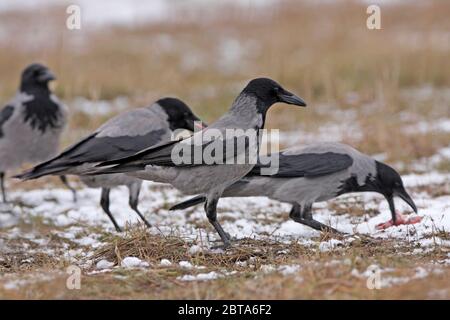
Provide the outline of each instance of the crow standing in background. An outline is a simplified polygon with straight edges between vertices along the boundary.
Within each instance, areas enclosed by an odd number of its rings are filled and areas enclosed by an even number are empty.
[[[27,162],[38,162],[46,160],[55,155],[58,149],[61,134],[67,123],[67,109],[50,90],[48,86],[49,82],[56,79],[53,73],[44,65],[34,63],[25,68],[22,74],[19,90],[15,96],[0,112],[0,186],[4,203],[7,199],[4,184],[5,171],[15,169]],[[76,193],[68,184],[65,176],[61,176],[61,181],[73,192],[75,200]]]
[[[118,115],[106,122],[93,133],[70,147],[54,158],[47,161],[16,177],[23,179],[35,179],[47,175],[63,175],[70,174],[79,175],[82,182],[93,188],[102,188],[100,204],[102,208],[114,225],[117,231],[122,231],[112,215],[109,208],[110,198],[109,200],[110,189],[117,186],[124,185],[129,189],[129,205],[139,216],[148,227],[150,224],[138,209],[138,198],[143,180],[120,173],[108,175],[83,175],[94,167],[99,162],[121,158],[132,155],[141,150],[160,143],[171,141],[171,134],[178,129],[185,129],[194,132],[194,124],[203,127],[200,120],[185,103],[175,98],[163,98],[148,107],[135,109]]]
[[[402,199],[417,213],[416,205],[405,189],[400,175],[391,167],[383,163],[379,162],[347,145],[338,143],[321,143],[307,146],[303,148],[291,148],[279,153],[279,169],[276,174],[269,176],[261,176],[261,166],[255,166],[247,176],[232,185],[225,190],[222,196],[227,197],[265,196],[272,199],[293,204],[289,217],[295,221],[321,231],[339,232],[338,231],[313,219],[312,214],[312,205],[316,202],[329,200],[343,194],[354,192],[376,192],[382,194],[388,202],[394,225],[402,223],[402,217],[395,212],[394,197],[398,197]],[[205,201],[205,196],[201,195],[174,206],[171,210],[184,209]]]
[[[172,149],[181,147],[205,149],[212,143],[218,144],[223,148],[228,147],[230,141],[232,146],[236,146],[232,139],[227,137],[226,129],[256,130],[257,135],[264,126],[266,113],[273,104],[279,102],[301,106],[306,106],[305,102],[300,98],[282,88],[277,82],[266,78],[260,78],[250,81],[236,99],[228,112],[207,128],[182,141],[171,143],[142,151],[133,156],[100,164],[100,166],[115,166],[103,169],[99,168],[98,173],[108,173],[125,172],[140,178],[154,180],[155,175],[164,176],[164,179],[182,192],[188,194],[205,194],[206,198],[205,209],[207,217],[219,235],[225,247],[230,246],[230,239],[217,220],[217,203],[224,190],[250,172],[255,164],[248,161],[238,164],[231,164],[226,160],[238,158],[241,154],[258,154],[258,150],[249,150],[251,145],[245,145],[245,150],[240,150],[236,152],[223,152],[225,163],[205,163],[203,157],[199,164],[191,158],[190,163],[181,163],[172,157]],[[211,140],[204,137],[213,132],[214,136]],[[254,148],[259,149],[258,142]],[[215,136],[218,132],[220,137]]]

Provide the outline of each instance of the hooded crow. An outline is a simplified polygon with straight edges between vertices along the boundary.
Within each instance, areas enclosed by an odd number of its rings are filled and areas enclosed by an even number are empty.
[[[216,208],[223,191],[251,171],[257,161],[250,161],[251,154],[257,154],[259,147],[259,141],[251,145],[246,139],[242,149],[235,142],[241,138],[238,133],[229,135],[230,130],[242,131],[253,130],[257,136],[260,130],[264,127],[266,112],[275,103],[282,102],[299,106],[306,106],[305,102],[300,98],[286,90],[275,81],[265,78],[252,79],[235,100],[228,112],[207,128],[195,133],[192,137],[181,141],[177,141],[144,150],[133,156],[115,161],[109,161],[99,165],[111,167],[100,169],[101,173],[127,172],[142,179],[155,180],[155,175],[161,177],[185,194],[197,194],[202,193],[206,195],[205,211],[208,219],[219,235],[225,247],[230,246],[230,239],[217,220]],[[221,150],[222,162],[217,161],[209,162],[204,156],[199,158],[195,156],[197,151],[204,152],[211,146],[215,144],[217,153]],[[188,161],[180,161],[178,151],[183,149],[183,158],[186,156]],[[235,160],[241,159],[245,155],[245,161],[240,162]],[[184,153],[187,149],[195,151]],[[231,144],[232,150],[228,149]]]
[[[297,222],[311,227],[320,231],[338,231],[313,219],[312,214],[312,205],[316,202],[325,201],[346,193],[359,192],[376,192],[382,194],[388,202],[394,224],[403,222],[395,211],[394,196],[403,199],[417,214],[417,207],[412,199],[405,189],[400,175],[391,167],[364,154],[347,145],[338,143],[322,143],[308,146],[304,148],[291,148],[279,153],[279,169],[276,174],[269,176],[261,175],[261,165],[255,166],[247,176],[232,185],[225,190],[222,196],[227,197],[265,196],[275,200],[292,204],[290,218]],[[183,209],[201,203],[206,199],[203,194],[174,206],[171,210]]]
[[[26,67],[22,73],[20,86],[16,96],[0,111],[0,185],[4,203],[7,199],[4,184],[5,172],[19,167],[26,162],[38,162],[46,160],[55,155],[57,151],[61,134],[67,123],[67,109],[50,90],[48,86],[49,82],[56,79],[53,73],[44,65],[35,63]],[[75,190],[68,185],[65,177],[60,177],[64,184],[71,189],[75,197]]]
[[[63,175],[70,174],[79,175],[82,182],[93,188],[102,188],[100,204],[114,225],[117,231],[122,231],[111,213],[109,207],[109,198],[110,188],[122,185],[128,186],[129,191],[129,205],[136,212],[146,225],[151,226],[138,209],[138,198],[142,183],[140,179],[119,173],[110,175],[83,175],[99,163],[99,162],[116,159],[132,155],[141,150],[160,143],[170,141],[173,132],[178,129],[185,129],[193,132],[195,124],[201,126],[200,120],[185,103],[175,98],[162,98],[149,107],[141,108],[122,113],[109,120],[87,137],[68,148],[59,155],[16,177],[27,180],[38,178],[47,175]]]

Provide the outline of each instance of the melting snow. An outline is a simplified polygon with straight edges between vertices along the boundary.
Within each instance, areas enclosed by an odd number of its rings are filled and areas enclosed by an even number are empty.
[[[180,261],[179,264],[180,267],[187,269],[192,269],[193,267],[193,266],[190,262],[186,261]]]
[[[263,273],[267,273],[278,272],[284,275],[288,275],[297,273],[300,269],[300,265],[282,265],[278,266],[270,265],[263,265],[259,268]]]
[[[58,235],[84,246],[95,248],[102,244],[95,235],[77,236],[82,232],[82,228],[70,226],[77,223],[100,226],[114,233],[113,225],[98,204],[99,189],[80,189],[78,203],[72,203],[70,191],[63,189],[44,189],[40,190],[11,192],[12,201],[25,204],[25,207],[13,206],[11,213],[0,213],[0,228],[7,228],[13,226],[21,216],[25,221],[34,216],[42,218],[44,222],[58,226],[66,227],[65,232]],[[407,239],[426,245],[429,240],[420,240],[436,230],[450,231],[450,196],[446,195],[433,198],[422,192],[412,195],[423,218],[420,224],[395,226],[381,231],[375,229],[376,225],[391,218],[387,203],[380,195],[370,193],[342,196],[337,201],[360,207],[360,201],[365,202],[365,208],[378,210],[379,214],[373,216],[365,215],[357,217],[346,214],[337,215],[323,203],[315,204],[314,217],[318,220],[342,231],[352,234],[356,232],[371,235],[375,237]],[[219,201],[219,218],[222,222],[224,229],[236,238],[249,237],[258,237],[270,234],[281,241],[290,241],[295,240],[307,246],[312,246],[317,244],[313,238],[319,236],[319,232],[288,219],[289,205],[258,197],[248,198],[224,198]],[[175,231],[187,239],[199,240],[200,234],[207,243],[218,238],[211,227],[207,229],[198,227],[197,223],[206,219],[202,206],[198,206],[190,210],[169,212],[166,208],[167,203],[174,204],[184,199],[180,193],[168,186],[152,183],[144,183],[139,206],[149,220],[155,227],[151,228],[151,232],[168,234]],[[140,223],[139,217],[129,208],[126,188],[119,187],[112,190],[111,211],[120,225],[124,226],[128,223]],[[450,174],[441,174],[435,173],[404,175],[404,181],[407,188],[450,182]],[[331,240],[319,244],[320,251],[333,250],[340,245],[339,240]],[[396,200],[397,209],[401,212],[409,213],[410,209],[402,200]],[[23,237],[19,230],[13,228],[8,231],[8,237]],[[194,254],[204,249],[200,246],[194,243],[189,250],[189,254]],[[437,240],[433,242],[448,247],[448,241]],[[409,236],[414,231],[414,237]],[[34,239],[38,242],[44,240]]]
[[[177,277],[178,280],[185,281],[205,281],[217,279],[224,276],[224,275],[218,273],[214,271],[212,271],[208,273],[202,273],[195,275],[184,275],[180,277]]]
[[[173,264],[167,259],[163,259],[160,261],[160,265],[163,266],[170,266]]]
[[[96,268],[99,269],[111,269],[114,265],[114,263],[106,260],[105,259],[101,259],[103,260],[98,261],[96,265]]]
[[[143,261],[140,259],[136,257],[126,257],[122,260],[121,265],[121,267],[126,268],[138,268],[147,267],[149,266],[148,262]]]

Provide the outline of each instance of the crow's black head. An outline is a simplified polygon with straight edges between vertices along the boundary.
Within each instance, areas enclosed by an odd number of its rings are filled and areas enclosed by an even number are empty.
[[[57,78],[53,74],[46,66],[37,63],[33,63],[25,68],[22,73],[21,82],[21,89],[23,90],[28,88],[37,87],[41,87],[48,88],[48,82]]]
[[[414,202],[410,196],[405,189],[401,178],[399,174],[394,169],[387,165],[383,163],[377,161],[376,163],[377,175],[374,182],[376,185],[378,190],[377,191],[384,195],[389,204],[390,209],[394,223],[396,219],[395,207],[393,199],[396,196],[404,200],[417,214],[417,208]]]
[[[196,126],[199,130],[207,126],[192,112],[192,111],[184,102],[176,98],[167,97],[160,99],[156,102],[163,109],[168,116],[168,120],[169,124],[171,130],[184,129],[194,131]]]
[[[24,122],[29,122],[32,129],[37,129],[43,133],[49,128],[56,128],[60,126],[58,120],[61,115],[60,109],[58,105],[51,97],[51,93],[48,87],[48,82],[56,79],[54,75],[45,65],[34,63],[25,68],[22,74],[20,88],[21,91],[33,95],[32,99],[23,103],[25,107],[24,116]]]
[[[241,93],[246,94],[257,96],[258,102],[258,107],[260,112],[265,113],[269,107],[278,102],[280,102],[300,106],[305,107],[306,103],[301,98],[286,90],[279,84],[275,81],[271,79],[267,78],[258,78],[251,80]]]

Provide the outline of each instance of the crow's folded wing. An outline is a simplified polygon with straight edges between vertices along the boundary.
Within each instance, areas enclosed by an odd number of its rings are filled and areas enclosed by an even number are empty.
[[[14,106],[10,105],[7,105],[1,110],[0,115],[0,137],[1,139],[4,135],[3,129],[3,125],[9,120],[14,112]]]
[[[288,154],[278,153],[279,159],[279,163],[278,172],[270,176],[273,177],[281,177],[285,178],[294,177],[316,177],[335,173],[347,169],[353,164],[353,159],[349,156],[350,155],[330,152],[324,153],[312,153]],[[248,175],[250,176],[261,175],[261,169],[269,166],[268,165],[258,164]]]
[[[219,138],[208,140],[202,140],[196,141],[194,137],[190,137],[180,141],[173,141],[150,147],[131,156],[111,161],[106,161],[99,164],[98,167],[115,165],[122,170],[127,168],[133,171],[145,168],[148,165],[174,167],[188,167],[208,165],[229,164],[236,163],[236,158],[240,157],[249,163],[251,154],[256,154],[257,148],[256,144],[252,145],[249,138],[243,137],[234,137],[226,139]],[[256,150],[250,150],[253,145]],[[113,173],[109,170],[104,173]],[[128,172],[127,171],[116,171],[118,172]]]

